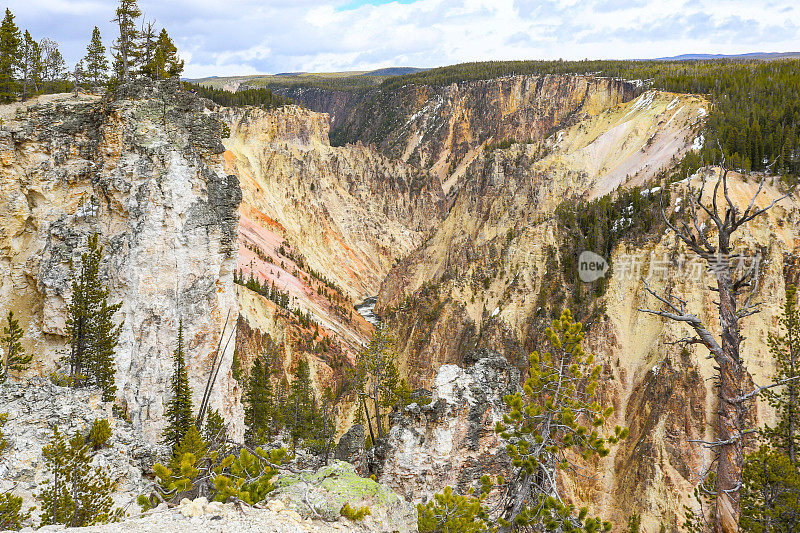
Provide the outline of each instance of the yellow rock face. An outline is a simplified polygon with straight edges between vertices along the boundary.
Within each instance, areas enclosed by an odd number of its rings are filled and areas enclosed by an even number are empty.
[[[246,323],[248,341],[240,342],[238,353],[246,370],[260,351],[258,339],[277,344],[280,355],[275,371],[291,380],[300,358],[309,361],[318,399],[327,385],[335,388],[344,376],[338,357],[352,359],[373,329],[354,309],[352,305],[378,293],[379,284],[396,260],[412,251],[443,216],[444,198],[436,177],[386,158],[360,144],[335,149],[328,142],[328,115],[314,113],[294,106],[267,112],[256,109],[222,111],[232,134],[225,141],[226,172],[237,175],[243,192],[239,229],[239,266],[243,272],[290,294],[292,308],[309,314],[320,329],[303,328],[294,317],[253,292],[240,287],[239,299],[242,318]],[[338,417],[340,433],[348,428],[353,407],[343,404]],[[329,339],[336,345],[322,354],[310,348],[321,339]],[[324,284],[314,273],[322,274],[342,291],[338,293]]]
[[[362,145],[332,148],[328,141],[328,117],[295,106],[269,112],[253,109],[245,111],[227,111],[226,120],[231,126],[231,137],[225,140],[227,170],[239,177],[243,192],[242,214],[262,226],[273,225],[272,229],[300,249],[313,269],[324,272],[356,300],[376,294],[379,284],[395,260],[406,255],[420,244],[424,235],[433,228],[443,213],[443,200],[441,190],[436,179],[400,163],[393,162]]]
[[[433,237],[386,276],[377,305],[402,341],[400,349],[403,370],[421,386],[431,386],[437,368],[444,363],[458,363],[470,347],[486,347],[508,354],[532,349],[530,336],[543,304],[536,296],[547,292],[559,263],[560,227],[553,212],[566,199],[580,203],[609,194],[620,188],[644,185],[683,156],[695,143],[700,122],[709,105],[700,97],[650,91],[630,101],[609,107],[599,106],[594,114],[550,136],[544,144],[517,144],[507,148],[478,153],[459,179],[452,181],[453,206]],[[704,288],[714,283],[706,272],[698,278],[663,270],[663,257],[673,258],[682,251],[671,236],[664,235],[643,244],[622,244],[613,251],[615,268],[602,301],[606,315],[593,324],[587,343],[606,366],[605,393],[617,409],[614,422],[631,428],[631,436],[610,457],[591,467],[594,477],[564,479],[569,492],[618,524],[634,511],[642,513],[642,528],[656,531],[662,521],[669,527],[682,520],[683,506],[697,481],[695,474],[711,457],[687,439],[709,437],[717,399],[711,385],[712,363],[698,347],[685,352],[664,343],[688,336],[686,328],[637,311],[658,304],[646,298],[640,275],[660,273],[652,283],[661,290],[667,282],[717,333],[715,296]],[[784,297],[786,257],[798,251],[798,204],[795,199],[782,201],[769,215],[742,228],[741,243],[752,252],[763,246],[764,268],[757,298],[765,304],[763,312],[745,320],[743,355],[755,383],[766,383],[773,369],[766,345],[767,334],[777,328],[776,318]],[[732,178],[731,195],[744,208],[758,185],[737,176]],[[756,203],[766,205],[781,192],[768,184]],[[755,420],[760,424],[773,416],[765,405],[758,404]],[[643,274],[619,271],[626,262],[638,263]],[[673,198],[685,187],[686,183],[673,186]]]

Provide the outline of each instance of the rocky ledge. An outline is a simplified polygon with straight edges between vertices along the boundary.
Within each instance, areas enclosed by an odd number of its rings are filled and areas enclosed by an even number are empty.
[[[167,453],[166,449],[143,440],[130,423],[113,416],[111,402],[102,402],[100,389],[72,389],[55,385],[46,379],[35,378],[25,382],[0,384],[0,412],[8,413],[8,420],[1,430],[9,445],[0,458],[0,492],[11,491],[24,498],[27,508],[35,503],[35,498],[47,474],[41,449],[51,440],[55,426],[63,434],[71,436],[78,432],[86,435],[96,419],[108,419],[112,430],[108,445],[94,453],[93,464],[108,469],[111,479],[117,482],[117,489],[113,496],[115,505],[129,512],[138,510],[134,502],[138,495],[150,491],[153,485],[142,473],[151,470],[154,462]]]
[[[365,532],[372,530],[343,518],[341,522],[329,523],[304,518],[294,510],[287,508],[280,500],[272,500],[263,508],[255,508],[229,503],[209,502],[204,498],[199,498],[193,501],[185,499],[176,508],[160,507],[139,517],[105,525],[80,528],[71,528],[67,531],[78,533],[115,533],[119,532],[144,533],[172,533],[189,531],[196,533],[325,533],[346,531]],[[60,531],[66,529],[62,526],[47,526],[36,531]],[[21,531],[34,531],[30,527]]]

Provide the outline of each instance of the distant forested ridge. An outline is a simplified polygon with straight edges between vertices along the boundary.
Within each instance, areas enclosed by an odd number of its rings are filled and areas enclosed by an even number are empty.
[[[460,82],[489,79],[511,75],[581,74],[644,80],[643,89],[652,88],[675,92],[707,95],[713,104],[703,132],[704,144],[696,164],[718,162],[724,154],[729,165],[745,170],[764,170],[771,165],[774,173],[780,174],[792,183],[797,183],[800,172],[800,59],[784,59],[771,61],[722,59],[695,61],[511,61],[467,63],[433,69],[388,79],[382,82],[379,90],[392,91],[406,85],[427,85],[442,86]]]
[[[233,92],[221,89],[216,89],[207,87],[189,82],[183,82],[184,88],[212,101],[222,106],[229,107],[256,106],[268,109],[276,108],[295,103],[291,99],[280,95],[267,88],[249,89]]]

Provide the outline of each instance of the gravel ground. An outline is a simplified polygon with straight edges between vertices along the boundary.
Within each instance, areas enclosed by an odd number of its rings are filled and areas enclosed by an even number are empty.
[[[203,533],[314,533],[353,532],[365,533],[376,529],[368,516],[363,523],[357,524],[343,518],[338,522],[329,523],[304,519],[296,511],[286,508],[280,500],[273,500],[267,503],[266,507],[261,509],[214,502],[208,502],[204,497],[194,501],[184,500],[176,507],[172,509],[162,506],[140,517],[106,525],[81,528],[69,528],[70,533],[167,533],[180,532]],[[66,530],[63,526],[48,526],[34,531],[42,532]],[[35,530],[26,527],[23,532]]]

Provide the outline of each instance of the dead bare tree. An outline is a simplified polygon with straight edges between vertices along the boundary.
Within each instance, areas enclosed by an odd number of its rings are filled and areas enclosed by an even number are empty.
[[[740,356],[740,346],[742,341],[740,320],[760,311],[753,299],[758,290],[760,261],[754,257],[749,269],[741,269],[743,254],[739,254],[732,243],[732,237],[739,228],[763,214],[788,195],[782,196],[763,208],[755,207],[757,197],[762,193],[767,173],[761,179],[757,190],[743,213],[731,198],[728,183],[729,170],[722,163],[710,201],[703,199],[707,181],[704,173],[699,190],[689,185],[688,218],[675,225],[671,224],[662,205],[662,214],[667,225],[688,248],[703,259],[716,278],[717,288],[708,287],[719,294],[718,307],[721,334],[719,340],[712,334],[698,316],[687,311],[687,302],[666,289],[663,295],[656,292],[645,281],[645,290],[660,302],[661,309],[639,309],[639,311],[690,325],[696,336],[685,338],[682,342],[705,345],[716,363],[719,404],[716,423],[716,441],[701,443],[716,453],[716,489],[712,491],[701,484],[701,488],[710,492],[715,496],[714,528],[717,533],[738,533],[744,452],[745,420],[747,409],[745,402],[753,397],[758,391],[745,392],[747,373]],[[704,214],[717,233],[716,244],[706,233],[700,219]],[[724,202],[718,205],[718,194],[721,188]]]

